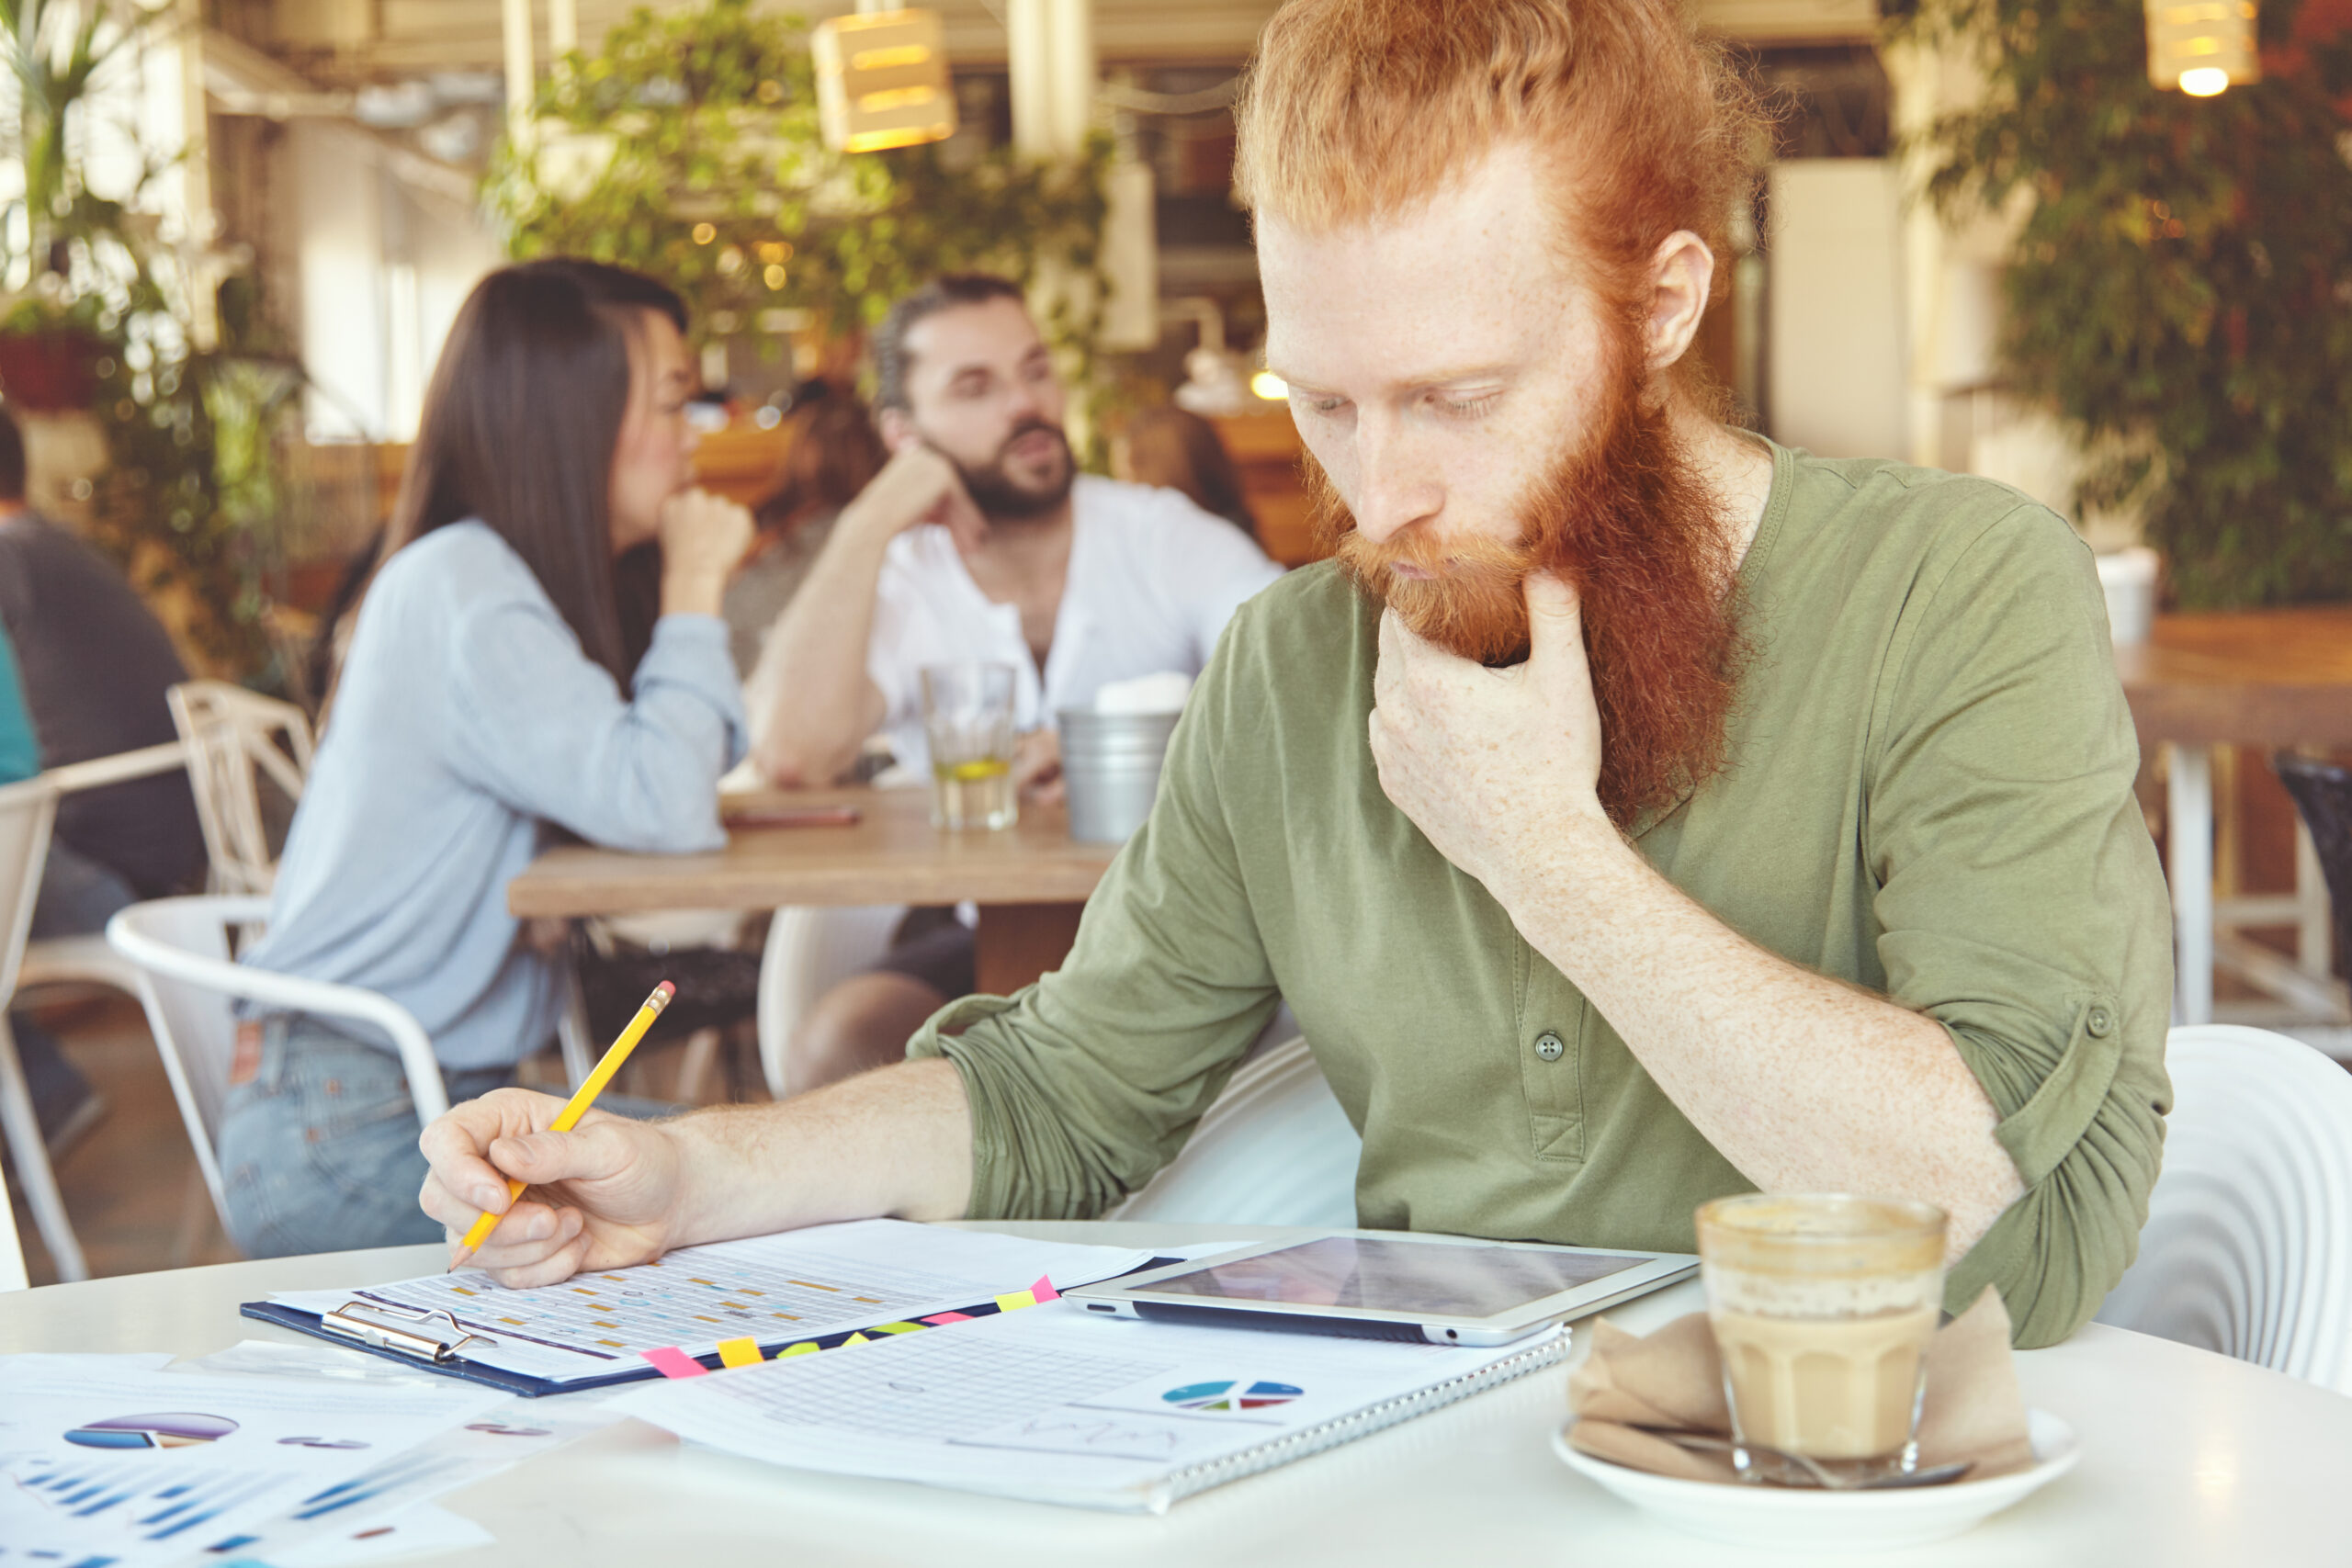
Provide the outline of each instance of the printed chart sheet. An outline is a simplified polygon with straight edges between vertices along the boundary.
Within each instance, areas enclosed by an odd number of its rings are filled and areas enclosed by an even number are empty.
[[[1137,1322],[1091,1315],[1073,1303],[1059,1302],[957,1325],[953,1332],[899,1337],[630,1391],[605,1406],[650,1421],[687,1438],[794,1468],[911,1480],[1046,1501],[1125,1509],[1159,1509],[1212,1472],[1236,1474],[1375,1429],[1408,1413],[1434,1391],[1521,1359],[1529,1371],[1563,1352],[1565,1337],[1551,1333],[1497,1351],[1341,1338],[1305,1334]]]
[[[268,1377],[212,1376],[161,1371],[154,1357],[20,1355],[0,1359],[0,1536],[15,1560],[131,1564],[235,1560],[268,1533],[289,1543],[367,1510],[403,1506],[392,1488],[373,1488],[361,1478],[389,1470],[405,1473],[419,1451],[511,1402],[500,1393],[455,1385],[402,1388]]]

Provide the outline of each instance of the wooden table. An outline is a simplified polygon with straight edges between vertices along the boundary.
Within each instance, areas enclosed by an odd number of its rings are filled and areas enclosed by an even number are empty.
[[[1058,964],[1074,938],[1080,913],[1119,846],[1073,842],[1062,807],[1024,806],[1017,826],[999,831],[944,832],[930,825],[928,788],[773,791],[728,796],[729,807],[853,805],[863,814],[854,827],[736,828],[725,850],[699,855],[640,855],[579,845],[550,850],[508,885],[509,909],[519,917],[577,918],[692,909],[765,910],[787,906],[946,905],[970,901],[978,906],[978,984],[982,991],[1006,995]]]
[[[2169,879],[2176,919],[2178,1022],[2200,1023],[2211,1019],[2216,912],[2212,893],[2211,749],[2223,743],[2273,749],[2298,746],[2352,747],[2352,605],[2333,605],[2242,612],[2159,615],[2148,643],[2117,648],[2115,658],[2143,752],[2164,744],[2173,747],[2168,788]]]

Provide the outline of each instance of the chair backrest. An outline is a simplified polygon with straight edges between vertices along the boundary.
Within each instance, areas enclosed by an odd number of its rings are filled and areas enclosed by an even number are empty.
[[[51,834],[59,793],[52,782],[38,777],[0,787],[0,1005],[14,993]]]
[[[51,783],[38,777],[0,787],[0,1007],[13,994],[28,931],[54,818],[58,792]],[[20,1243],[5,1192],[0,1192],[0,1292],[27,1288],[28,1277]]]
[[[215,1207],[225,1215],[224,1194],[214,1149],[234,1050],[235,1021],[231,994],[140,964],[140,992],[150,1027]],[[109,941],[124,951],[114,929],[118,924],[141,940],[193,958],[225,964],[232,962],[231,931],[266,918],[267,903],[260,898],[165,898],[120,910],[109,927]],[[137,963],[137,952],[125,952]]]
[[[360,987],[277,974],[233,962],[230,932],[256,930],[267,922],[269,899],[251,895],[172,897],[136,904],[118,912],[107,924],[107,943],[139,968],[141,1001],[216,1207],[222,1205],[220,1176],[213,1151],[234,1051],[236,999],[254,1001],[263,1010],[362,1021],[389,1038],[401,1062],[420,1122],[427,1122],[448,1110],[447,1093],[429,1037],[412,1014],[387,997]]]
[[[2294,800],[2310,832],[2328,890],[2340,950],[2352,954],[2352,769],[2281,751],[2273,758],[2274,769]]]
[[[1333,1096],[1305,1039],[1295,1038],[1265,1048],[1238,1069],[1203,1118],[1177,1158],[1105,1218],[1162,1222],[1351,1227],[1356,1224],[1354,1188],[1362,1140]]]
[[[790,1093],[788,1046],[818,999],[834,985],[876,962],[888,952],[892,935],[907,912],[904,905],[860,907],[786,907],[774,912],[758,980],[757,1031],[763,1073],[771,1094],[779,1100]]]
[[[0,1201],[0,1293],[27,1289],[29,1284],[29,1276],[14,1218],[12,1205]]]
[[[2176,1098],[2138,1258],[2103,1304],[2098,1320],[2229,1355],[2352,1394],[2352,1073],[2304,1043],[2264,1031],[2223,1024],[2173,1029],[2165,1055]]]
[[[187,769],[210,863],[209,891],[223,894],[265,893],[274,882],[275,866],[261,804],[259,779],[265,773],[289,801],[299,801],[312,761],[312,739],[308,718],[300,707],[257,694],[224,681],[198,680],[174,685],[166,694],[174,720],[187,751]]]

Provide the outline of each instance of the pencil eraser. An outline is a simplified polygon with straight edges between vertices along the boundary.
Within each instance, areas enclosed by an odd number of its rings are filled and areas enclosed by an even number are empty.
[[[659,983],[655,988],[656,994],[662,996],[665,1000],[675,998],[675,986],[671,982],[665,980]]]

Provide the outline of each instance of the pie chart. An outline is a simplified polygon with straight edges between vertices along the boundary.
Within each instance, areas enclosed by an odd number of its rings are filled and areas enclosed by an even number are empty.
[[[194,1413],[163,1413],[126,1416],[96,1422],[64,1433],[65,1440],[79,1446],[102,1449],[172,1449],[209,1444],[236,1430],[239,1423],[228,1418]]]
[[[1301,1397],[1304,1392],[1300,1387],[1282,1382],[1263,1381],[1246,1382],[1237,1380],[1197,1382],[1169,1391],[1161,1396],[1165,1402],[1185,1409],[1219,1412],[1244,1411],[1278,1406]]]

